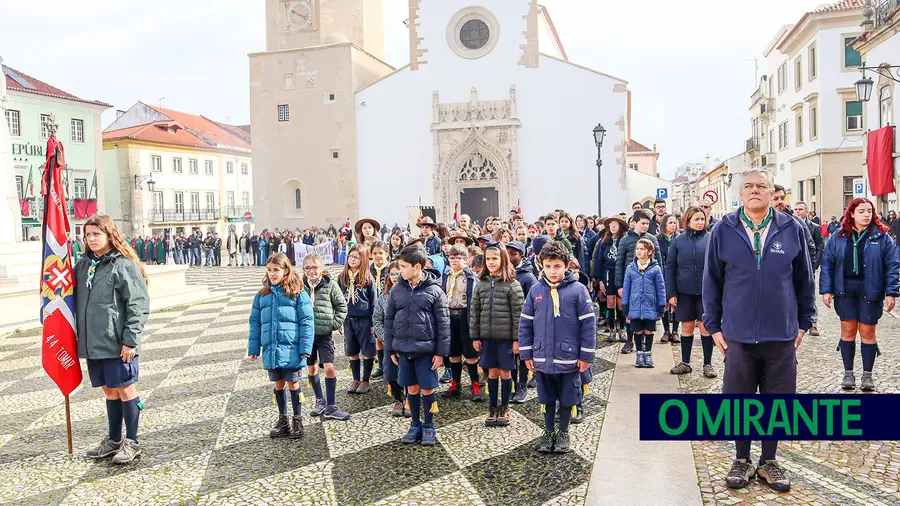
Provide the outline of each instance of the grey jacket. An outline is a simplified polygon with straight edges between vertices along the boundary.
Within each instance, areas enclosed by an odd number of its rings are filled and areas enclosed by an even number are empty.
[[[389,297],[389,293],[387,293],[378,295],[374,308],[373,317],[373,325],[375,329],[376,339],[383,341],[384,335],[385,311]]]
[[[347,303],[338,284],[325,273],[312,291],[307,279],[303,278],[307,289],[314,294],[313,304],[316,336],[327,336],[342,327],[348,311]]]
[[[76,286],[75,301],[76,332],[79,358],[87,358],[96,360],[119,358],[123,345],[133,348],[139,355],[141,334],[149,314],[149,299],[147,283],[137,264],[113,250],[101,258],[96,268],[91,287],[87,288],[87,280],[91,262],[96,257],[90,252],[81,257],[74,270]]]

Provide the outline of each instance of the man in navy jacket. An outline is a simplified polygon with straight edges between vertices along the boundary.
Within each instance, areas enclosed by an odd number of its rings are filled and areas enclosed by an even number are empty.
[[[703,282],[704,323],[720,351],[726,358],[722,394],[796,394],[796,349],[813,323],[815,308],[813,273],[806,237],[806,227],[792,217],[770,208],[775,180],[770,172],[756,169],[743,172],[741,180],[741,209],[724,216],[710,232]],[[763,441],[758,472],[775,491],[790,490],[790,480],[775,460],[777,441]],[[736,458],[725,482],[731,488],[745,488],[757,470],[750,457],[750,441],[736,441]]]

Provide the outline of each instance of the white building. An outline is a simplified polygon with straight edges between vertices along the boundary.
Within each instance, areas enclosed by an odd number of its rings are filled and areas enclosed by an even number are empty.
[[[122,216],[124,233],[145,235],[162,234],[167,230],[190,233],[195,230],[214,231],[224,236],[230,228],[250,231],[253,207],[253,190],[250,135],[244,128],[215,122],[205,117],[147,105],[139,102],[126,112],[120,112],[119,116],[103,133],[103,145],[107,177],[119,184],[109,186],[111,193],[106,197],[113,216]],[[251,220],[244,219],[249,212]]]
[[[796,24],[782,27],[766,51],[766,75],[759,88],[751,98],[751,137],[747,142],[747,150],[752,167],[766,166],[776,173],[776,182],[786,187],[792,201],[804,201],[820,215],[838,215],[852,197],[852,180],[861,176],[861,164],[866,121],[861,105],[856,99],[854,84],[859,78],[860,55],[851,44],[860,34],[863,6],[863,0],[843,0],[804,14]]]

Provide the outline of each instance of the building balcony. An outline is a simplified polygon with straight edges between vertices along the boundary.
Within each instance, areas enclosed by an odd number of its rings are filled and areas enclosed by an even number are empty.
[[[892,14],[896,9],[900,8],[900,0],[876,0],[874,10],[874,28],[877,29],[889,23]]]
[[[247,212],[253,213],[253,206],[225,206],[224,216],[227,218],[243,218]]]
[[[751,137],[746,140],[745,144],[746,148],[746,152],[758,151],[760,146],[759,137]]]
[[[148,219],[151,224],[179,223],[190,222],[213,222],[220,220],[221,212],[217,209],[166,209],[158,210],[154,209],[149,212]]]

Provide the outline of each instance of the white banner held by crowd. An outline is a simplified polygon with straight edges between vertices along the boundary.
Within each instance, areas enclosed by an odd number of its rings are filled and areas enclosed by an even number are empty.
[[[330,265],[334,263],[334,246],[330,241],[316,246],[311,246],[300,243],[295,243],[294,247],[295,253],[295,265],[302,266],[303,260],[306,255],[310,253],[316,253],[321,257],[324,265]]]

